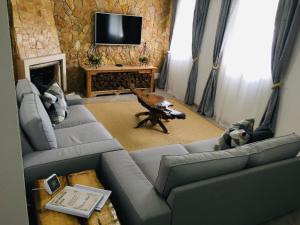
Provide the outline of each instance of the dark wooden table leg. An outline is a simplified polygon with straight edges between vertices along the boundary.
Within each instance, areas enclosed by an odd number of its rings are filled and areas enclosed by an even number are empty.
[[[139,128],[140,127],[144,124],[148,122],[150,119],[148,116],[147,118],[139,122],[137,126],[134,128]]]
[[[149,115],[149,112],[141,112],[134,115],[137,117],[144,115]]]
[[[164,133],[169,133],[167,129],[164,124],[163,124],[161,120],[158,120],[158,123],[162,129],[163,129]]]

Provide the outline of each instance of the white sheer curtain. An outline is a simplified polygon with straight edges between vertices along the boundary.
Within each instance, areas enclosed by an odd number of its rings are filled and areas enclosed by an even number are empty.
[[[262,116],[271,92],[271,52],[274,24],[278,0],[253,0],[249,1],[241,0],[237,2],[233,14],[226,30],[226,37],[223,56],[220,70],[216,97],[215,114],[217,122],[226,127],[231,124],[245,118],[255,118],[257,127]]]
[[[173,95],[177,98],[183,100],[184,98],[188,80],[188,77],[191,69],[192,61],[191,49],[192,43],[192,29],[194,10],[195,4],[195,0],[191,0],[187,1],[180,0],[178,4],[178,9],[175,22],[173,36],[171,45],[170,49],[171,53],[171,57],[168,77],[167,86],[167,92]]]

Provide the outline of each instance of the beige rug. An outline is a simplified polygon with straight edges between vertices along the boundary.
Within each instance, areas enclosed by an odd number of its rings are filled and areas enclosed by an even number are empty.
[[[167,99],[174,104],[173,108],[186,114],[186,120],[172,120],[169,122],[164,122],[170,133],[168,134],[163,133],[158,125],[151,128],[150,126],[138,128],[134,128],[138,122],[144,118],[143,116],[139,119],[134,116],[137,112],[146,111],[137,101],[119,102],[109,102],[86,104],[86,106],[94,115],[109,131],[115,138],[117,138],[126,149],[131,151],[145,148],[165,145],[179,143],[188,143],[199,140],[203,140],[218,136],[224,131],[202,117],[185,106],[185,105],[174,99]]]

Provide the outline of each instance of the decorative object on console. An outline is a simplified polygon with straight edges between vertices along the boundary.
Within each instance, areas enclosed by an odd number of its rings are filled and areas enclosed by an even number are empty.
[[[93,45],[92,44],[87,53],[87,57],[90,65],[99,66],[101,65],[102,61],[102,57],[97,46]]]
[[[143,45],[141,52],[140,51],[139,61],[141,65],[148,65],[150,61],[150,53],[147,46],[147,42],[146,41]]]

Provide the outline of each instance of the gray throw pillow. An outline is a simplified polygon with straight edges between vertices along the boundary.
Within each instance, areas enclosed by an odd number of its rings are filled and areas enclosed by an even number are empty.
[[[24,132],[25,132],[35,150],[46,150],[53,149],[57,148],[57,142],[53,127],[50,120],[48,115],[38,95],[32,94],[26,94],[23,98],[20,108],[19,113],[20,123]]]
[[[215,150],[224,150],[232,148],[239,146],[241,146],[250,142],[252,137],[254,124],[255,120],[253,119],[244,119],[246,120],[242,120],[237,123],[233,124],[227,129],[224,132],[219,139],[219,143],[214,146]]]
[[[155,189],[163,196],[161,197],[167,198],[171,190],[176,187],[187,184],[230,173],[244,169],[246,165],[248,158],[248,152],[243,150],[232,149],[225,151],[216,151],[172,156],[171,155],[162,157],[158,174],[155,184]]]
[[[63,121],[67,116],[67,105],[64,94],[62,90],[59,85],[55,82],[47,89],[41,97],[41,98],[49,116],[51,121],[53,124],[57,124]]]
[[[21,79],[23,80],[18,80],[16,88],[16,92],[17,100],[19,107],[21,104],[21,102],[24,96],[24,95],[32,93],[38,95],[40,95],[40,93],[39,91],[34,84],[27,79]]]
[[[25,154],[33,152],[33,149],[26,136],[23,131],[22,127],[20,127],[20,131],[21,143],[22,151],[22,155],[26,155]]]

